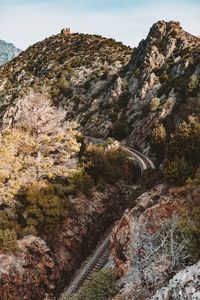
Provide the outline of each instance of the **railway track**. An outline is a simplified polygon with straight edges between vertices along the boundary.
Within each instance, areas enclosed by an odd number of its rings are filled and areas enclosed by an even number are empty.
[[[67,289],[67,293],[70,294],[76,293],[85,282],[91,279],[93,273],[99,271],[105,264],[108,259],[110,252],[110,243],[111,229],[110,231],[107,235],[97,247],[94,253],[80,269],[75,275],[74,279],[72,280]],[[155,167],[153,163],[148,157],[136,150],[129,147],[128,147],[121,145],[122,149],[131,155],[134,159],[138,161],[141,170],[141,174],[143,174],[144,170],[149,169],[155,169]],[[96,139],[88,137],[86,137],[89,141],[95,144],[102,143],[106,144],[106,142],[100,139]]]
[[[74,279],[70,284],[67,290],[67,293],[70,294],[76,293],[83,284],[87,281],[91,279],[93,273],[99,271],[105,264],[108,259],[110,252],[110,237],[111,233],[110,231],[106,238],[104,238],[102,242],[98,246],[95,252],[82,268],[75,278]]]
[[[144,170],[151,169],[155,169],[155,165],[154,164],[149,158],[140,152],[136,150],[129,147],[122,146],[122,148],[137,160],[139,164],[141,169],[141,173],[145,172],[144,171]]]

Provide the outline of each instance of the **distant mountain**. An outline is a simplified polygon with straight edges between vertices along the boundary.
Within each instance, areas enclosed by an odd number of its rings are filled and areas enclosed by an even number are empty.
[[[0,65],[4,64],[11,60],[15,57],[21,53],[21,50],[15,47],[12,43],[8,43],[2,40],[0,40]]]

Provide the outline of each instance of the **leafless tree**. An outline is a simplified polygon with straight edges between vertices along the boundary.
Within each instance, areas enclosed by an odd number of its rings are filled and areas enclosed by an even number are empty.
[[[143,223],[137,223],[134,229],[134,237],[132,240],[129,251],[130,258],[132,266],[132,274],[136,281],[140,281],[141,286],[148,289],[150,286],[155,285],[158,280],[159,282],[159,272],[162,273],[165,266],[169,272],[173,272],[177,268],[181,266],[189,257],[187,248],[188,242],[184,236],[184,235],[178,232],[178,221],[177,217],[173,217],[173,218],[167,221],[161,223],[159,229],[155,231],[155,226],[149,222]]]
[[[15,120],[16,120],[15,127],[28,131],[32,133],[41,134],[48,134],[57,133],[60,128],[66,129],[66,123],[65,117],[66,113],[64,109],[55,107],[51,102],[47,94],[44,91],[42,94],[31,91],[27,96],[19,100],[18,105],[17,103],[18,108]]]

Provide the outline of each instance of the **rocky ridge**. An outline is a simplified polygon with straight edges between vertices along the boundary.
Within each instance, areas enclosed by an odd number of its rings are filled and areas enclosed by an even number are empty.
[[[200,39],[184,31],[178,22],[169,22],[159,21],[153,25],[146,39],[139,44],[138,48],[133,50],[113,41],[97,36],[78,34],[52,36],[44,41],[31,46],[16,59],[0,69],[1,111],[1,118],[5,124],[14,122],[14,115],[17,108],[17,99],[27,92],[28,88],[41,89],[46,86],[54,102],[65,107],[68,119],[76,119],[81,125],[81,130],[87,135],[95,137],[104,137],[111,136],[117,139],[126,139],[131,146],[139,148],[148,152],[151,130],[159,119],[165,125],[168,133],[173,132],[179,122],[187,119],[189,114],[199,111],[199,81],[200,68],[199,63]]]

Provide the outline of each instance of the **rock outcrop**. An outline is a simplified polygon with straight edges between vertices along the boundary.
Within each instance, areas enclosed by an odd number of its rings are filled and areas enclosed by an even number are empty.
[[[145,286],[142,281],[141,274],[138,275],[138,268],[139,262],[135,263],[132,255],[135,247],[141,242],[141,248],[137,251],[143,251],[137,253],[137,257],[141,256],[141,260],[145,250],[145,242],[150,247],[149,239],[142,240],[142,235],[144,235],[147,227],[150,233],[157,231],[163,221],[173,217],[174,215],[179,214],[182,209],[187,206],[188,202],[194,201],[196,204],[198,201],[198,188],[191,194],[183,188],[170,188],[163,184],[155,187],[137,198],[136,205],[131,210],[127,210],[119,222],[114,229],[112,235],[112,256],[114,260],[116,272],[121,279],[121,283],[123,287],[120,293],[115,299],[119,300],[128,299],[148,299],[150,295],[154,294],[156,290],[167,284],[169,280],[173,275],[173,271],[170,270],[170,262],[166,256],[161,252],[157,260],[149,260],[148,265],[144,267],[143,275],[145,278]],[[178,298],[159,298],[157,299],[178,299]],[[189,298],[179,298],[182,299],[191,299]],[[141,228],[140,232],[137,228]]]
[[[71,197],[70,204],[72,207],[70,216],[64,218],[60,224],[59,223],[53,228],[49,228],[50,232],[48,243],[51,246],[48,248],[45,241],[37,237],[32,236],[28,236],[19,241],[19,247],[18,252],[14,255],[0,253],[0,300],[20,300],[24,299],[31,300],[43,300],[46,293],[50,294],[57,295],[62,291],[69,281],[73,273],[79,267],[81,262],[85,259],[107,229],[122,213],[127,204],[132,188],[119,183],[116,187],[108,186],[104,192],[93,191],[93,195],[91,200],[84,196],[75,197]]]
[[[27,236],[19,242],[19,246],[18,255],[0,254],[0,300],[8,300],[37,299],[41,299],[47,291],[51,291],[55,288],[53,279],[55,279],[53,275],[55,266],[50,250],[46,245],[44,241],[39,238],[32,236]]]
[[[182,299],[189,300],[195,300],[200,299],[200,290],[199,286],[200,270],[200,262],[198,262],[198,263],[192,266],[190,266],[179,272],[172,278],[167,286],[157,291],[155,295],[154,296],[149,299],[151,300],[169,300],[173,299],[182,300]]]

